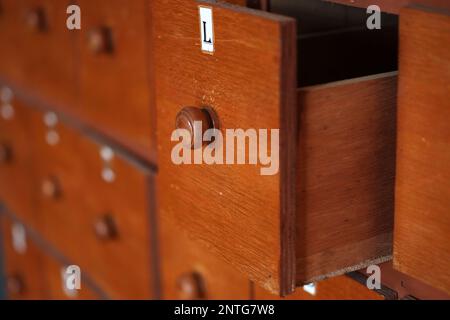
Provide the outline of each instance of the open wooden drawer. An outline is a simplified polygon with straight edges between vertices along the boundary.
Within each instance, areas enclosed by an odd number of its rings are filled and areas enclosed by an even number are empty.
[[[294,18],[213,1],[173,0],[164,2],[152,2],[152,45],[154,49],[155,93],[157,115],[158,167],[157,187],[161,219],[168,219],[267,290],[281,294],[290,294],[298,285],[349,271],[391,258],[395,153],[395,119],[396,73],[387,73],[396,69],[396,20],[390,16],[393,25],[374,31],[365,29],[366,15],[352,10],[350,20],[336,21],[324,28],[309,23],[318,19],[308,19],[309,12]],[[211,151],[212,146],[226,158],[228,151],[225,140],[217,138],[213,145],[202,145],[199,134],[209,127],[226,136],[227,129],[255,130],[242,139],[247,142],[268,130],[270,141],[259,139],[259,149],[234,148],[232,156],[222,165],[217,157],[215,164],[194,164],[194,152]],[[267,150],[262,142],[266,141],[273,161],[279,160],[279,170],[263,173],[269,166],[255,151]],[[180,141],[174,132],[176,128],[194,132],[194,149],[187,143],[181,152]],[[195,121],[202,122],[202,131],[195,127]],[[191,151],[182,164],[180,158]],[[237,165],[241,151],[245,157]],[[279,145],[275,140],[279,128]],[[351,12],[341,11],[341,17]]]

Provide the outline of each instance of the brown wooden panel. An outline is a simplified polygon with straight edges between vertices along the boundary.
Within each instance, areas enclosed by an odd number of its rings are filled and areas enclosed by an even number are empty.
[[[155,122],[149,84],[150,62],[149,64],[150,50],[146,34],[149,30],[148,9],[148,1],[142,0],[135,0],[125,3],[120,0],[81,0],[83,27],[81,31],[80,92],[81,97],[80,114],[85,122],[130,148],[135,152],[153,162],[156,160],[154,144],[155,128]]]
[[[398,138],[394,244],[394,267],[400,271],[422,280],[427,283],[450,293],[450,190],[449,186],[450,174],[450,92],[449,88],[450,78],[450,15],[440,12],[409,8],[401,11],[400,38],[400,55],[398,113]]]
[[[395,157],[396,76],[391,73],[360,78],[299,89],[299,106],[300,110],[298,143],[297,228],[297,284],[319,280],[326,276],[335,275],[358,269],[375,261],[382,261],[390,258],[392,245]]]
[[[16,299],[20,300],[31,299],[47,299],[49,294],[44,274],[43,261],[44,257],[39,249],[26,234],[25,240],[26,246],[24,251],[17,251],[13,245],[12,234],[12,228],[15,223],[19,223],[6,218],[4,215],[0,215],[1,233],[3,244],[4,270],[6,279],[7,295],[7,299]]]
[[[31,144],[28,128],[28,113],[26,108],[12,95],[12,100],[8,102],[0,102],[0,201],[4,202],[5,206],[26,222],[32,225],[36,224],[37,214],[36,216],[34,191],[36,185],[32,169]],[[7,91],[14,95],[14,93],[7,88],[0,86],[0,90],[4,95]]]
[[[187,230],[192,237],[202,242],[217,254],[268,289],[277,292],[289,293],[294,287],[294,250],[293,246],[294,224],[294,178],[293,171],[295,130],[295,20],[222,3],[173,0],[152,2],[153,42],[156,79],[156,104],[157,108],[159,165],[158,184],[159,208],[161,215]],[[228,128],[280,129],[280,170],[278,174],[269,176],[260,175],[261,165],[174,165],[171,160],[171,149],[175,144],[170,141],[177,113],[185,106],[208,106],[213,108],[217,114],[222,132]],[[202,53],[200,45],[199,4],[212,7],[215,37],[215,51],[213,55]]]
[[[162,275],[161,279],[162,295],[163,299],[250,299],[250,284],[247,278],[222,260],[210,253],[201,246],[199,246],[182,231],[177,228],[171,223],[165,219],[160,219],[159,229],[161,254],[160,259],[161,271]]]
[[[151,174],[146,168],[130,163],[122,156],[116,153],[106,166],[101,157],[102,145],[82,135],[74,129],[64,124],[59,116],[57,125],[53,129],[59,136],[58,144],[52,145],[47,143],[48,128],[43,123],[44,113],[35,111],[32,125],[36,157],[35,164],[38,180],[41,184],[39,203],[39,211],[42,221],[41,232],[53,245],[90,274],[107,294],[114,298],[153,298],[153,259],[151,255],[150,222],[152,179]],[[103,172],[105,168],[112,169],[115,178],[110,182],[104,179]]]
[[[23,78],[23,64],[24,66],[23,57],[24,53],[20,46],[21,39],[19,30],[21,27],[20,11],[21,2],[14,0],[0,0],[0,7],[1,8],[0,17],[0,77],[16,81]]]
[[[283,298],[281,298],[275,295],[271,294],[257,286],[255,286],[254,292],[254,299],[259,300],[276,300],[280,299],[291,300],[384,300],[383,296],[374,291],[369,289],[358,282],[346,276],[339,276],[315,283],[315,294],[312,294],[306,291],[301,288],[297,288],[293,294]]]
[[[66,24],[67,15],[66,10],[69,4],[74,2],[69,0],[54,1],[50,0],[31,0],[27,1],[19,1],[19,10],[13,36],[18,43],[19,59],[15,68],[21,68],[21,75],[16,84],[26,86],[28,90],[39,96],[43,97],[55,104],[67,107],[73,107],[75,103],[75,97],[77,87],[76,68],[76,50],[75,42],[78,32],[67,29]]]
[[[398,14],[403,7],[414,4],[418,4],[433,7],[450,9],[450,2],[447,0],[324,0],[326,1],[353,6],[364,8],[366,8],[371,5],[378,5],[382,11],[387,12],[394,13]]]

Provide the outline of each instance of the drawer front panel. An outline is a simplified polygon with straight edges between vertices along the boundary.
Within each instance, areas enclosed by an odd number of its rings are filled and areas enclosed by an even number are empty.
[[[173,0],[168,2],[152,2],[152,20],[154,24],[153,45],[155,51],[157,120],[158,124],[158,159],[159,167],[158,182],[159,208],[163,217],[170,219],[183,228],[193,237],[208,245],[212,251],[270,290],[287,293],[293,289],[294,277],[293,219],[294,179],[293,171],[295,158],[293,151],[295,114],[295,21],[291,19],[230,5],[202,2]],[[204,111],[198,111],[208,106],[217,119],[215,123],[225,135],[225,129],[269,129],[280,129],[279,171],[272,175],[261,175],[262,165],[175,165],[171,158],[172,149],[176,144],[170,140],[178,116],[181,124],[192,116],[202,118]],[[213,54],[202,52],[200,35],[199,4],[211,8],[215,41]],[[246,160],[250,156],[246,150]],[[225,145],[218,143],[219,148]]]
[[[132,164],[111,149],[84,136],[72,128],[63,124],[59,118],[50,131],[57,135],[56,143],[48,143],[53,141],[47,125],[50,119],[56,115],[50,113],[36,113],[33,123],[33,133],[36,138],[35,145],[37,176],[41,186],[39,201],[42,218],[42,233],[49,241],[83,269],[87,271],[112,298],[151,298],[153,293],[152,274],[152,261],[150,243],[150,223],[152,176],[148,170],[140,166]],[[126,275],[119,278],[117,274]]]
[[[149,78],[149,66],[150,50],[146,35],[148,30],[148,2],[144,0],[129,1],[125,6],[122,0],[81,0],[80,5],[83,9],[83,27],[81,33],[81,63],[80,67],[81,101],[80,109],[81,115],[85,121],[151,161],[155,161],[154,144],[154,123],[153,106],[151,100]]]
[[[8,87],[2,87],[0,90],[1,99],[0,104],[0,201],[4,203],[8,210],[13,212],[31,225],[35,225],[37,217],[35,209],[35,202],[34,189],[36,185],[32,169],[31,148],[32,144],[30,140],[28,127],[29,115],[27,109],[18,100],[14,98],[14,94]]]
[[[450,276],[448,269],[450,262],[450,190],[449,186],[450,172],[450,93],[449,89],[450,77],[450,15],[442,12],[413,9],[404,9],[400,15],[400,53],[398,115],[398,130],[394,249],[394,267],[400,271],[417,278],[450,294]]]
[[[200,247],[181,231],[172,224],[168,222],[162,221],[160,225],[161,271],[162,275],[161,279],[162,295],[163,299],[181,299],[185,300],[208,299],[250,299],[250,282],[246,277],[224,262],[207,251]]]

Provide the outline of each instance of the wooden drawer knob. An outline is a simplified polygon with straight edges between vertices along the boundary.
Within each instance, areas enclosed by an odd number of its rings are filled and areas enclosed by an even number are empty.
[[[52,199],[56,199],[60,197],[61,193],[61,189],[60,185],[58,181],[55,177],[46,177],[42,182],[41,187],[41,191],[43,195],[47,198]]]
[[[12,150],[10,146],[6,144],[0,144],[0,164],[6,164],[11,162],[12,158]]]
[[[114,220],[112,216],[108,214],[104,215],[97,219],[98,220],[94,222],[94,230],[95,234],[99,239],[104,240],[111,240],[117,238],[118,234],[116,225]]]
[[[209,129],[218,129],[218,119],[214,111],[210,108],[201,108],[188,106],[181,109],[178,113],[176,117],[176,129],[185,129],[189,132],[191,139],[190,144],[191,148],[198,146],[202,146],[203,136],[205,132]]]
[[[29,10],[26,15],[26,23],[27,25],[31,30],[41,32],[46,30],[46,19],[44,10],[41,8],[34,8],[36,9]]]
[[[201,275],[195,272],[184,274],[178,278],[177,282],[177,286],[179,294],[180,299],[190,300],[203,299],[205,298],[205,293],[203,279]]]
[[[23,279],[20,275],[11,275],[13,276],[8,276],[6,280],[6,287],[8,294],[13,295],[20,295],[24,293],[25,291],[25,285]]]
[[[111,53],[113,50],[112,33],[110,29],[105,27],[100,27],[89,30],[87,34],[88,45],[91,52],[96,53]]]

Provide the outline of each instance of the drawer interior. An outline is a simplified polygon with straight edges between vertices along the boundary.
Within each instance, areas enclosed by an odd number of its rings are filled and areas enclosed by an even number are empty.
[[[272,12],[295,18],[297,22],[297,50],[298,86],[303,87],[393,71],[397,70],[398,32],[398,16],[391,14],[381,13],[381,29],[369,30],[365,24],[370,15],[366,13],[366,9],[358,8],[320,1],[300,0],[296,1],[282,0],[271,0],[270,4],[265,7]]]

